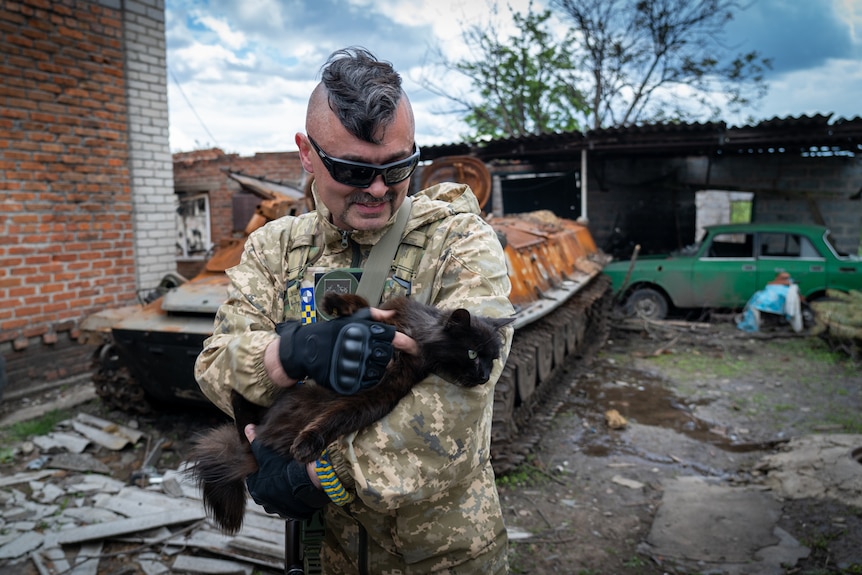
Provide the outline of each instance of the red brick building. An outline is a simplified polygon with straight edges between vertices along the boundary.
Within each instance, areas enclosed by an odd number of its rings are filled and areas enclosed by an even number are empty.
[[[292,186],[299,186],[303,178],[303,171],[297,152],[261,153],[245,157],[234,154],[226,154],[218,148],[173,154],[174,186],[181,208],[198,198],[207,214],[200,220],[209,227],[201,233],[207,238],[202,252],[177,255],[177,272],[186,277],[191,277],[198,272],[210,246],[216,246],[224,240],[241,235],[260,198],[243,190],[237,182],[228,177],[228,171],[242,173],[246,175]]]
[[[87,1],[8,0],[0,5],[0,184],[0,353],[6,362],[7,391],[86,375],[89,360],[76,339],[79,322],[93,311],[134,303],[138,290],[155,284],[165,272],[172,271],[176,204],[169,147],[163,0]]]

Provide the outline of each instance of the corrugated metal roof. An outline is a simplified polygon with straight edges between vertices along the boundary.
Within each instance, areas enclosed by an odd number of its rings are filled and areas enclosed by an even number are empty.
[[[818,115],[774,118],[751,125],[735,127],[722,122],[649,124],[575,132],[532,135],[481,142],[459,143],[422,147],[422,160],[428,160],[451,155],[472,155],[487,161],[541,156],[551,162],[555,157],[571,159],[571,154],[585,149],[596,152],[623,153],[637,152],[658,154],[679,153],[731,153],[767,153],[779,151],[804,151],[816,148],[856,154],[862,152],[862,118],[840,119],[830,122],[831,115]]]

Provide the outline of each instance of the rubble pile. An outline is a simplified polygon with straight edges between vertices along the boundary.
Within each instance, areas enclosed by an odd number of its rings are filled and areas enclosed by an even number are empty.
[[[39,451],[24,470],[0,477],[0,572],[31,573],[42,575],[94,575],[105,571],[105,564],[118,561],[129,567],[128,571],[156,575],[168,573],[231,573],[242,574],[282,572],[284,559],[284,520],[268,515],[250,500],[243,528],[236,536],[225,536],[206,518],[199,491],[181,468],[160,474],[154,471],[162,443],[158,441],[147,455],[142,468],[133,474],[129,483],[113,478],[109,469],[86,449],[92,445],[111,450],[121,450],[140,441],[141,432],[82,413],[59,426],[59,430],[32,440]]]

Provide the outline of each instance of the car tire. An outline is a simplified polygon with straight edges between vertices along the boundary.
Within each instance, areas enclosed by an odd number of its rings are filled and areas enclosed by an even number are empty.
[[[665,297],[659,292],[653,289],[647,288],[640,288],[634,290],[627,299],[626,304],[626,310],[627,314],[651,320],[660,320],[667,317],[669,306]]]

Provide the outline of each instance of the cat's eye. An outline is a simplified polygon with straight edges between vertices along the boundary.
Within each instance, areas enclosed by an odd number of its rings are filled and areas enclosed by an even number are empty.
[[[467,351],[468,357],[469,359],[473,360],[477,358],[478,357],[478,353],[474,350],[469,350]]]

